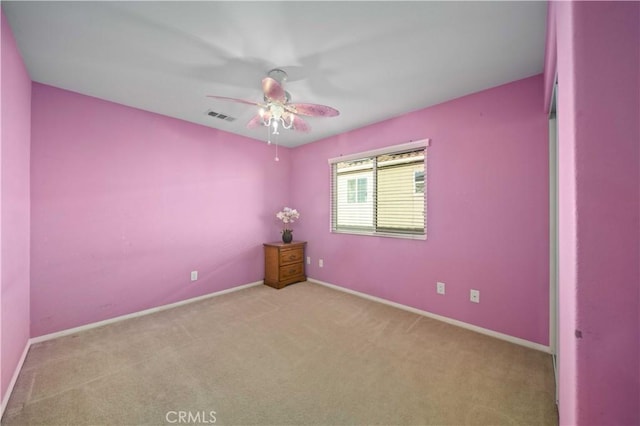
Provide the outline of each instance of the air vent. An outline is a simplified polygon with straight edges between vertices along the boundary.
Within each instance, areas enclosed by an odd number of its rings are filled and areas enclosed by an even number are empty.
[[[216,112],[211,110],[209,110],[205,113],[209,116],[230,122],[233,122],[236,118],[229,116],[225,114]]]

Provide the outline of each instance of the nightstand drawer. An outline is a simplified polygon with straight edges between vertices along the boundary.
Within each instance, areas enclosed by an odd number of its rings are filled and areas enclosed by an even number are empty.
[[[279,264],[282,265],[286,265],[286,264],[302,262],[304,255],[304,251],[302,247],[298,247],[296,248],[288,249],[280,251],[280,255]]]
[[[292,278],[299,276],[304,275],[304,265],[301,263],[292,264],[287,266],[282,266],[280,270],[279,278],[282,282]]]

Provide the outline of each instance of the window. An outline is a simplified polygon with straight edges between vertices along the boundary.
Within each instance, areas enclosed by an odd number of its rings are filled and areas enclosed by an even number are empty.
[[[333,203],[339,208],[340,214],[339,224],[346,229],[365,230],[370,229],[373,225],[373,196],[367,197],[367,194],[373,194],[373,174],[372,176],[373,164],[371,159],[364,159],[355,161],[339,163],[333,166],[337,171],[334,181],[337,192]]]
[[[426,208],[425,164],[427,140],[365,153],[346,156],[330,160],[332,189],[331,196],[331,231],[338,232],[372,235],[392,236],[425,239]]]
[[[415,195],[424,194],[424,170],[418,170],[414,171],[414,193]]]
[[[367,195],[367,186],[368,178],[364,177],[359,178],[349,179],[347,182],[347,203],[366,203]]]

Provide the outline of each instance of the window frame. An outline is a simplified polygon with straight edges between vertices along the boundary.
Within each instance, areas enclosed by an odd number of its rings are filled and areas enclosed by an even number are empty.
[[[429,146],[430,138],[410,142],[368,151],[344,155],[328,159],[329,169],[329,184],[330,188],[329,207],[329,229],[331,233],[339,234],[358,235],[418,240],[427,240],[427,194],[426,187],[427,157],[427,147]],[[344,229],[334,229],[334,195],[336,179],[334,179],[333,170],[333,165],[341,162],[357,160],[369,157],[375,157],[387,154],[394,154],[417,150],[424,149],[425,153],[424,162],[425,183],[424,190],[424,201],[425,205],[424,214],[424,233],[418,234],[370,230]],[[374,186],[374,201],[376,196]],[[415,175],[414,177],[414,189],[415,187]]]

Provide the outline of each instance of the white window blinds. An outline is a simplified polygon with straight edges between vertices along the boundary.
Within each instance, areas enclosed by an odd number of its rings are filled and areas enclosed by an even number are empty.
[[[426,180],[425,165],[427,140],[365,153],[330,160],[331,168],[331,231],[336,232],[407,237],[424,237],[426,233]]]

